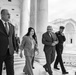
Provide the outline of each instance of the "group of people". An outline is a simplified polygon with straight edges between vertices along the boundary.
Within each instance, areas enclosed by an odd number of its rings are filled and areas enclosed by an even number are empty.
[[[18,38],[18,43],[15,41],[17,41],[15,35],[15,27],[9,22],[10,16],[9,11],[6,9],[2,9],[4,10],[1,10],[0,28],[0,75],[2,75],[2,66],[4,61],[6,67],[6,71],[7,75],[14,75],[14,51],[18,53],[18,48],[20,51],[20,55],[21,59],[23,56],[22,52],[24,49],[25,60],[26,58],[25,63],[25,65],[23,71],[25,74],[30,75],[34,75],[33,72],[34,66],[33,66],[35,55],[35,51],[39,52],[38,51],[38,46],[37,37],[35,31],[35,29],[31,27],[28,28],[28,32],[23,36],[21,43],[20,42],[18,37],[17,40]],[[63,44],[66,39],[63,33],[64,27],[62,26],[60,26],[60,30],[58,32],[54,33],[52,27],[53,26],[47,26],[47,30],[42,36],[42,42],[44,45],[44,51],[46,59],[46,64],[42,66],[46,69],[44,70],[50,74],[48,75],[53,75],[53,74],[51,67],[52,62],[53,64],[54,59],[55,61],[54,65],[54,69],[55,69],[59,70],[58,65],[59,62],[62,72],[62,74],[68,74],[68,73],[65,69],[62,58],[63,46]],[[56,50],[57,54],[56,61],[55,59],[55,52]],[[20,45],[17,44],[20,43]]]
[[[32,67],[34,69],[33,63],[34,63],[35,50],[36,51],[38,52],[38,46],[37,39],[34,28],[30,27],[29,26],[27,34],[23,36],[21,43],[20,45],[20,41],[18,37],[17,36],[16,34],[15,36],[15,29],[14,25],[13,25],[9,22],[10,18],[10,14],[8,10],[6,9],[2,9],[1,12],[0,27],[0,75],[2,75],[2,71],[3,63],[5,63],[6,73],[6,75],[14,75],[15,74],[14,71],[14,55],[15,51],[18,55],[19,50],[18,50],[20,47],[20,55],[21,59],[23,55],[22,53],[22,50],[24,50],[24,54],[26,59],[26,64],[25,62],[26,66],[25,64],[23,71],[24,72],[26,73],[24,74],[33,75]]]
[[[64,43],[66,39],[63,33],[64,27],[65,26],[60,26],[59,31],[55,33],[53,31],[52,26],[47,26],[47,32],[45,32],[42,36],[42,42],[44,45],[44,51],[46,59],[46,64],[44,65],[43,66],[45,70],[45,71],[49,73],[49,75],[53,75],[53,73],[51,69],[51,65],[55,59],[54,65],[54,69],[59,70],[60,70],[58,66],[59,63],[62,71],[62,74],[68,74],[68,73],[65,68],[63,62],[62,57],[63,47],[63,43]],[[55,58],[55,50],[57,54],[56,59]]]

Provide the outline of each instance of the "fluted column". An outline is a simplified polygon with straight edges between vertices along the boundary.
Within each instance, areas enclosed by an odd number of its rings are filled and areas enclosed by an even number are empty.
[[[30,26],[34,28],[35,28],[36,31],[36,27],[37,15],[37,0],[30,0]]]
[[[48,0],[37,0],[37,22],[36,29],[38,40],[39,50],[39,54],[38,58],[45,58],[45,56],[43,50],[42,37],[42,33],[43,35],[44,31],[45,33],[48,25]]]
[[[22,36],[26,33],[29,26],[34,27],[36,31],[37,35],[38,42],[39,54],[39,55],[35,57],[40,58],[44,58],[45,56],[44,55],[43,48],[42,39],[42,35],[46,30],[48,23],[48,0],[23,0],[22,4],[23,2],[21,9],[22,7],[21,14],[21,18],[20,31],[20,36]],[[29,6],[30,3],[30,8]]]
[[[23,35],[27,33],[27,30],[29,26],[29,22],[30,18],[29,20],[30,16],[30,0],[22,0],[20,8],[21,8],[21,12],[20,15],[21,13],[20,20],[20,37],[24,36]]]

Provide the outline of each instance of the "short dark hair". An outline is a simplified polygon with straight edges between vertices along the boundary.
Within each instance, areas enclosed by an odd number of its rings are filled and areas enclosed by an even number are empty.
[[[5,11],[6,10],[8,9],[2,9],[1,12],[2,15]]]
[[[60,29],[64,29],[65,27],[64,26],[60,26]]]

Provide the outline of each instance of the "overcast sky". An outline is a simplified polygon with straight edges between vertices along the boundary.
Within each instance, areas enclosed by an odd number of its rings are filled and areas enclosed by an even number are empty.
[[[66,19],[71,18],[75,20],[76,22],[76,0],[48,0],[48,8],[49,6],[48,10],[48,14],[49,18],[48,16],[49,22],[59,18]]]

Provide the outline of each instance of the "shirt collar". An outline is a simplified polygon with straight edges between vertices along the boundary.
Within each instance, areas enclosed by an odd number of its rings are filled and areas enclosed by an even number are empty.
[[[9,22],[5,22],[5,21],[1,19],[1,20],[3,23],[4,24]]]

